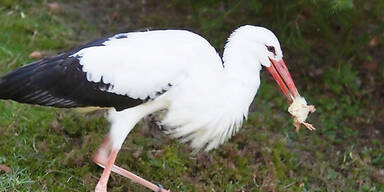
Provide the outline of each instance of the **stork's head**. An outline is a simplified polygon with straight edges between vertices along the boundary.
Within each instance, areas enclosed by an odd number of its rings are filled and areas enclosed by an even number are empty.
[[[273,32],[263,27],[247,25],[241,27],[236,30],[234,34],[243,34],[236,37],[243,38],[244,41],[242,46],[246,46],[247,50],[249,50],[249,53],[255,56],[254,59],[256,59],[258,63],[267,68],[267,69],[276,81],[285,95],[289,102],[292,102],[294,98],[300,96],[288,70],[283,59],[283,54],[281,49],[280,44],[277,38]]]

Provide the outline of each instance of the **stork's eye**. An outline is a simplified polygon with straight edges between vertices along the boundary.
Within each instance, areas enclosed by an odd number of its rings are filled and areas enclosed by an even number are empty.
[[[274,46],[268,46],[266,45],[268,51],[273,53],[275,56],[276,54]]]

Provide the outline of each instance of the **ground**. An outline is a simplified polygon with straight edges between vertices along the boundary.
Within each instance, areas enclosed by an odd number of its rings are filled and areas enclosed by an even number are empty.
[[[285,60],[300,92],[312,104],[316,105],[317,111],[308,119],[317,129],[314,133],[303,129],[297,133],[287,112],[288,104],[269,75],[263,71],[261,87],[251,107],[251,114],[239,133],[218,149],[210,152],[201,152],[193,156],[189,147],[169,138],[155,127],[151,120],[141,122],[128,137],[118,158],[117,164],[174,191],[384,191],[384,77],[384,1],[333,0],[311,1],[252,1],[241,0],[189,1],[174,0],[165,2],[133,1],[115,1],[108,3],[102,0],[68,1],[53,2],[44,0],[24,1],[0,0],[0,74],[33,61],[28,55],[35,50],[45,56],[52,55],[105,35],[118,32],[154,28],[182,28],[196,32],[205,37],[221,52],[230,31],[243,24],[265,25],[276,33],[282,45]],[[92,191],[102,171],[90,158],[108,131],[108,124],[102,111],[86,114],[69,109],[58,109],[20,104],[12,101],[0,101],[0,191]],[[144,188],[112,173],[108,191],[149,191]]]

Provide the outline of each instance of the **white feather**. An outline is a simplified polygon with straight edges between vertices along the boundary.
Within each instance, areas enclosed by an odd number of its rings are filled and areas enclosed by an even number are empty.
[[[89,81],[98,82],[103,79],[104,83],[109,83],[113,85],[111,92],[136,98],[144,99],[149,96],[153,96],[167,87],[168,83],[176,84],[187,76],[189,72],[188,69],[199,67],[199,70],[206,70],[203,68],[216,68],[221,67],[220,58],[206,40],[195,34],[187,31],[175,30],[166,30],[162,31],[155,31],[127,33],[127,38],[112,38],[104,43],[105,46],[100,46],[85,48],[72,56],[80,56],[80,63],[83,67],[83,71],[87,73],[87,77]],[[196,63],[196,58],[202,58],[211,57],[213,52],[215,54],[213,59],[200,63]],[[195,51],[185,51],[187,50],[197,50]]]
[[[198,35],[187,31],[179,30],[165,30],[119,34],[127,36],[127,38],[120,38],[112,37],[101,46],[85,48],[74,55],[80,58],[80,63],[87,74],[88,81],[109,83],[114,85],[107,91],[135,98],[155,97],[156,93],[165,90],[169,91],[152,101],[147,105],[155,105],[162,102],[167,110],[166,116],[161,123],[167,127],[167,133],[174,137],[181,138],[185,142],[191,142],[191,146],[197,150],[204,148],[208,150],[215,148],[227,140],[239,130],[244,119],[248,114],[248,109],[260,85],[260,75],[261,65],[269,66],[268,57],[282,57],[279,42],[272,32],[262,27],[244,26],[236,30],[230,37],[224,51],[224,64],[216,51],[205,39]],[[274,45],[278,53],[277,56],[271,55],[266,49],[265,45]],[[122,119],[110,118],[112,125],[117,122],[121,125]],[[118,138],[117,130],[122,130],[116,128],[113,132]],[[142,113],[143,117],[149,113]],[[133,118],[124,117],[128,120]]]

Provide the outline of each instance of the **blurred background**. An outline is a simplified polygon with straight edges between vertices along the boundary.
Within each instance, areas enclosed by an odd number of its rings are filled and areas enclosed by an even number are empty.
[[[285,60],[300,92],[310,103],[316,105],[317,111],[307,119],[318,129],[314,132],[303,129],[296,133],[290,116],[287,112],[288,104],[272,78],[264,71],[262,75],[262,85],[252,105],[249,118],[239,133],[217,150],[190,155],[191,149],[187,146],[169,138],[155,127],[151,119],[142,122],[128,137],[118,157],[117,164],[173,191],[384,191],[384,4],[383,0],[366,1],[362,0],[262,0],[258,1],[238,0],[180,0],[160,1],[104,0],[62,1],[32,0],[28,1],[14,0],[0,0],[0,70],[1,74],[45,56],[53,55],[109,34],[147,29],[186,29],[197,33],[208,39],[220,54],[230,32],[241,25],[248,24],[264,26],[274,31],[281,43]],[[0,101],[0,191],[92,191],[102,171],[90,158],[108,131],[108,125],[102,111],[84,114],[68,109],[57,109],[19,104],[11,101]],[[149,191],[113,173],[109,183],[109,191]]]

